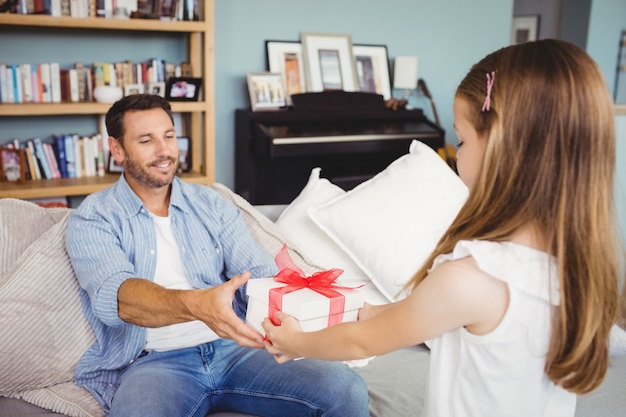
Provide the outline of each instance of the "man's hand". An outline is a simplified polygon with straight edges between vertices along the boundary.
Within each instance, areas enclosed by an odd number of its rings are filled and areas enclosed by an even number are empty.
[[[242,321],[235,313],[232,307],[235,292],[249,280],[250,276],[250,272],[246,272],[235,276],[227,282],[218,286],[201,290],[197,290],[198,294],[193,296],[193,300],[189,307],[193,315],[204,322],[218,335],[223,338],[228,338],[232,339],[240,345],[257,348],[264,348],[263,336]]]
[[[242,346],[260,348],[264,347],[262,335],[245,324],[235,313],[232,305],[236,291],[250,279],[250,273],[246,272],[234,277],[226,283],[211,288],[188,290],[179,290],[167,289],[151,281],[142,279],[129,279],[122,284],[118,291],[118,310],[120,318],[127,322],[141,326],[154,328],[196,320],[202,321],[220,337],[232,339]]]

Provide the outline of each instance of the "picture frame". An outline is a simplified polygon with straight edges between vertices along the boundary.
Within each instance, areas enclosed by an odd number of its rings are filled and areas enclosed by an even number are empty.
[[[352,39],[350,35],[342,34],[310,33],[304,32],[301,36],[306,78],[306,84],[309,91],[316,92],[331,90],[358,91],[358,87],[353,52]]]
[[[377,45],[355,44],[353,47],[353,53],[358,86],[360,91],[381,94],[385,100],[391,99],[391,87],[389,61],[387,47],[386,45]]]
[[[191,149],[190,144],[191,142],[189,137],[177,137],[178,146],[179,152],[179,157],[180,167],[181,171],[186,173],[191,171]]]
[[[172,77],[167,80],[165,88],[165,98],[170,101],[197,101],[199,97],[202,84],[202,78],[184,77]]]
[[[539,27],[539,15],[522,15],[520,16],[514,16],[513,18],[511,34],[511,44],[513,45],[529,41],[533,41],[537,40]]]
[[[289,103],[291,95],[296,94],[303,93],[307,91],[304,67],[304,60],[302,52],[302,44],[298,41],[288,41],[266,40],[265,42],[267,67],[266,68],[269,72],[282,74],[284,81],[285,93]]]
[[[251,106],[252,111],[266,111],[279,110],[287,105],[287,99],[285,93],[283,82],[283,74],[276,72],[252,72],[247,74],[247,82]]]
[[[165,82],[151,82],[147,84],[147,87],[146,92],[150,94],[157,95],[163,97],[165,97],[166,86]]]
[[[0,181],[7,182],[11,182],[26,183],[26,164],[24,150],[22,149],[8,148],[0,148]]]
[[[125,84],[124,87],[124,96],[127,96],[135,94],[140,94],[144,93],[145,89],[145,88],[144,84],[140,83],[136,83],[138,84]]]
[[[118,164],[117,162],[110,152],[109,151],[109,155],[108,162],[109,160],[108,167],[108,172],[111,173],[121,173],[125,170],[124,169],[123,165]]]

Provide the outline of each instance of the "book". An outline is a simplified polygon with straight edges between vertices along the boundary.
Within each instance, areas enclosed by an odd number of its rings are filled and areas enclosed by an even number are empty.
[[[68,134],[63,136],[64,147],[65,153],[66,164],[67,178],[76,178],[76,169],[75,154],[74,147],[75,149],[74,140],[74,135]]]
[[[59,171],[62,178],[68,178],[67,159],[66,155],[65,140],[65,135],[57,135],[53,137],[55,141],[54,145],[55,155],[58,166]]]
[[[38,161],[35,152],[35,148],[32,140],[28,140],[26,144],[26,148],[28,151],[27,156],[32,160],[33,170],[34,174],[33,179],[42,179],[42,176],[39,162]]]
[[[73,68],[68,70],[68,79],[69,97],[69,101],[74,102],[80,102],[79,82],[78,73],[77,69]]]
[[[47,161],[51,171],[52,178],[61,178],[61,175],[59,169],[57,160],[53,146],[49,143],[42,143],[43,147]]]
[[[21,64],[19,67],[20,70],[19,75],[21,81],[22,95],[22,100],[19,102],[25,103],[29,103],[33,102],[32,82],[31,78],[32,74],[32,69],[30,64]]]
[[[21,71],[18,65],[13,64],[11,67],[12,74],[13,90],[14,103],[23,103],[23,87],[21,77]]]
[[[41,168],[42,172],[42,178],[49,179],[53,178],[52,172],[47,159],[42,140],[37,137],[33,139],[33,143],[35,148],[35,152],[36,156]]]
[[[60,71],[60,66],[58,62],[53,62],[49,64],[50,70],[50,80],[51,102],[54,103],[60,103],[62,100],[61,88]]]
[[[50,72],[50,63],[43,63],[39,65],[41,77],[40,81],[41,85],[42,97],[42,103],[51,103],[52,101],[51,83]]]
[[[82,62],[77,62],[74,64],[77,80],[77,93],[78,101],[82,102],[86,101],[86,93],[84,65]]]
[[[104,155],[104,143],[103,145],[104,140],[101,134],[96,134],[95,137],[96,164],[97,174],[99,176],[104,176],[105,172]]]
[[[81,144],[82,142],[80,138],[77,134],[72,135],[72,140],[74,148],[74,153],[75,175],[76,178],[84,176],[83,175],[82,153]]]
[[[6,64],[2,63],[0,63],[0,102],[4,103],[8,103],[8,94],[7,89],[8,87],[6,73]]]

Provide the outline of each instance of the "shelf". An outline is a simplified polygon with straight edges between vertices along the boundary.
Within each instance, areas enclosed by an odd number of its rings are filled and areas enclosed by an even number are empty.
[[[103,189],[115,183],[119,177],[119,174],[108,174],[101,176],[74,178],[48,179],[28,181],[24,184],[4,182],[0,183],[0,198],[7,198],[26,199],[41,198],[61,196],[71,196],[86,195]],[[187,173],[180,176],[185,182],[203,184],[211,184],[205,175],[198,173]]]
[[[0,15],[0,26],[7,26],[39,27],[100,30],[148,31],[156,31],[161,32],[165,31],[174,32],[204,32],[208,30],[207,22],[187,21],[163,21],[155,19],[127,19],[105,18],[86,18],[56,17],[44,15],[12,14],[4,13]]]
[[[5,13],[0,14],[0,34],[22,28],[34,33],[43,40],[47,33],[65,30],[83,37],[85,32],[104,32],[117,39],[112,32],[148,32],[178,34],[186,34],[188,46],[187,55],[194,76],[203,78],[204,86],[201,101],[172,102],[172,112],[177,113],[189,113],[185,134],[191,138],[191,148],[194,155],[192,159],[192,172],[180,175],[185,182],[210,185],[214,182],[215,142],[214,133],[214,0],[202,0],[204,21],[165,21],[153,19],[79,18],[42,15],[11,14]],[[63,196],[76,196],[87,195],[111,186],[119,178],[119,174],[107,174],[103,176],[74,178],[32,180],[22,184],[9,182],[0,182],[0,198],[30,199]],[[61,103],[42,103],[0,104],[0,117],[30,118],[44,116],[54,116],[63,117],[77,115],[91,115],[100,116],[106,114],[112,103],[83,102],[65,102]],[[133,34],[123,37],[131,43]],[[29,119],[23,123],[32,123]],[[51,45],[54,49],[60,46]]]
[[[619,104],[614,106],[615,110],[615,115],[626,115],[626,104]]]
[[[25,116],[60,115],[79,115],[106,114],[112,103],[80,102],[75,102],[71,103],[44,103],[0,104],[0,116]],[[207,107],[207,103],[203,102],[172,102],[172,112],[179,113],[200,112],[205,111]]]

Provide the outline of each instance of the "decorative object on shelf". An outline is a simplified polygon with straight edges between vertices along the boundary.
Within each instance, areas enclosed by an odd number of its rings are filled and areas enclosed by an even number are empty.
[[[394,89],[400,89],[404,90],[403,98],[407,101],[412,91],[416,90],[418,71],[418,57],[414,56],[396,56],[394,62],[394,79],[393,83]]]
[[[122,98],[124,94],[123,88],[116,86],[112,86],[106,85],[104,86],[99,86],[94,88],[93,92],[93,96],[96,101],[102,103],[113,103]]]
[[[274,73],[281,73],[284,79],[285,92],[288,102],[292,94],[296,94],[303,93],[307,91],[304,67],[304,62],[301,43],[297,41],[281,41],[267,40],[265,43],[266,49],[267,71]]]
[[[124,85],[124,96],[125,96],[144,93],[145,88],[144,84],[138,84],[140,83],[136,84],[128,84]]]
[[[529,15],[525,16],[514,16],[513,19],[511,37],[511,44],[517,44],[529,41],[537,40],[539,25],[539,15]]]
[[[119,173],[123,172],[124,168],[123,165],[117,163],[117,162],[110,152],[109,155],[109,159],[108,172],[111,173]]]
[[[202,78],[184,77],[173,77],[168,79],[165,89],[165,98],[170,101],[196,101],[198,100],[202,84]]]
[[[183,172],[189,172],[191,169],[191,154],[190,141],[189,137],[177,137],[179,153],[180,170]]]
[[[355,63],[359,91],[381,94],[385,100],[391,99],[391,92],[389,70],[389,63],[386,45],[353,45],[353,52]]]
[[[247,83],[252,111],[258,111],[277,110],[287,105],[287,101],[283,84],[283,77],[281,73],[267,72],[252,72],[247,74]]]
[[[1,175],[0,180],[2,181],[26,183],[26,163],[23,149],[0,148],[0,169]]]
[[[352,39],[350,35],[340,34],[308,33],[302,33],[301,37],[308,91],[315,92],[330,90],[358,91],[357,79],[353,53]]]
[[[165,97],[165,91],[166,87],[164,82],[151,82],[147,84],[147,88],[146,92],[150,94],[153,94],[158,95],[162,97]]]

